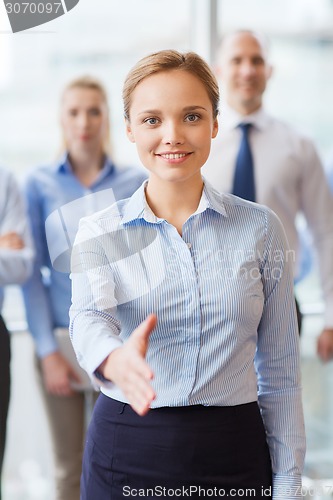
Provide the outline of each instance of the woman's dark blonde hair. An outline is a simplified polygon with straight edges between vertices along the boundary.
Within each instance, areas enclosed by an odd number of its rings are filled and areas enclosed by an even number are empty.
[[[218,116],[219,96],[219,89],[217,81],[212,71],[207,63],[197,54],[193,52],[181,53],[175,50],[163,50],[147,56],[138,61],[128,74],[125,80],[123,88],[123,96],[124,116],[128,121],[130,118],[130,110],[132,94],[141,81],[150,76],[159,72],[167,71],[176,69],[188,72],[194,75],[202,82],[206,89],[212,104],[213,114],[214,118]]]
[[[108,119],[106,136],[103,142],[103,152],[107,155],[111,155],[110,130],[109,113],[109,109],[108,98],[106,90],[103,84],[97,79],[89,75],[85,75],[76,78],[67,83],[62,92],[61,99],[62,104],[66,92],[75,89],[82,89],[93,90],[97,91],[100,95],[106,107],[107,111],[107,119]],[[63,141],[66,148],[65,139],[64,141]]]

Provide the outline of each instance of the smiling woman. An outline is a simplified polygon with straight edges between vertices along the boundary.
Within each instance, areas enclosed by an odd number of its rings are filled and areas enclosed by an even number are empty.
[[[223,489],[225,495],[234,496],[235,491],[251,490],[256,497],[270,497],[273,477],[273,498],[295,498],[299,496],[304,454],[304,431],[300,388],[298,338],[291,266],[286,257],[287,245],[282,227],[276,216],[267,208],[214,190],[201,176],[201,169],[209,154],[211,143],[217,132],[218,96],[217,83],[205,61],[196,54],[167,50],[142,58],[127,76],[123,91],[127,136],[135,143],[142,162],[150,172],[149,179],[131,197],[81,221],[72,258],[72,306],[70,312],[70,332],[76,354],[82,365],[102,388],[88,432],[81,481],[81,499],[121,500],[128,489],[149,488],[158,495],[159,488],[181,489],[191,487]],[[274,258],[277,252],[283,256],[278,262]]]
[[[189,53],[185,58],[175,51],[160,52],[158,59],[154,54],[140,61],[124,83],[123,95],[127,134],[131,142],[136,143],[138,154],[143,164],[150,172],[150,181],[145,193],[156,216],[162,215],[181,232],[183,223],[197,207],[199,199],[193,199],[190,187],[201,197],[202,185],[201,168],[208,158],[212,138],[216,136],[218,129],[217,115],[218,111],[219,95],[217,83],[208,66],[202,64],[194,53]],[[159,196],[168,186],[165,181],[178,183],[172,187],[171,198],[162,209],[157,202],[163,199]],[[189,198],[189,206],[185,201],[185,192]],[[188,183],[184,192],[184,182]]]
[[[146,190],[146,196],[156,216],[164,215],[171,224],[176,226],[180,234],[184,222],[197,207],[202,189],[201,167],[208,158],[211,138],[216,136],[218,128],[217,121],[213,113],[213,107],[204,84],[195,76],[187,71],[171,70],[166,73],[160,72],[146,78],[134,89],[129,117],[127,121],[127,135],[132,142],[136,143],[139,156],[142,162],[150,172],[150,180]],[[166,206],[161,207],[161,192],[169,188],[169,182],[177,183],[171,187],[173,200],[166,200]],[[188,205],[185,201],[186,193],[193,202]],[[193,197],[193,192],[197,192],[198,198]],[[168,206],[168,214],[164,213]],[[186,191],[183,190],[186,181]]]

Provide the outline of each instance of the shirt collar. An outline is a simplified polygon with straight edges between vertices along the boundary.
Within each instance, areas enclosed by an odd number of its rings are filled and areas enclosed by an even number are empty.
[[[67,151],[61,158],[59,162],[57,163],[56,163],[55,167],[58,172],[68,173],[73,174],[73,171],[72,166],[69,160],[69,155]],[[98,177],[98,181],[102,178],[111,173],[114,169],[114,164],[113,164],[108,156],[105,156],[104,163],[102,168]]]
[[[208,208],[224,216],[227,216],[227,214],[224,203],[224,195],[213,188],[213,187],[204,177],[204,187],[201,199],[196,213],[202,212]]]
[[[262,130],[266,128],[270,120],[269,116],[266,113],[262,106],[255,112],[248,115],[242,115],[229,106],[226,102],[222,108],[221,121],[221,129],[225,128],[230,130],[235,128],[241,123],[249,123],[253,124],[256,129]]]
[[[160,223],[164,221],[164,219],[158,218],[153,212],[146,201],[145,191],[148,181],[147,179],[128,201],[124,209],[121,224],[126,224],[132,222],[137,219],[142,219],[150,223]],[[201,213],[208,209],[210,209],[220,214],[225,216],[227,215],[223,201],[223,194],[216,191],[204,178],[204,186],[201,198],[197,210],[193,215]]]

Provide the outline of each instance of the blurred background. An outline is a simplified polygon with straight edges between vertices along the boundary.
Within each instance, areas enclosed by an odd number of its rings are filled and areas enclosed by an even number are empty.
[[[161,49],[195,50],[213,64],[218,41],[223,33],[235,28],[259,29],[267,34],[271,41],[271,56],[274,67],[274,73],[265,96],[266,109],[313,138],[325,165],[333,158],[332,94],[333,80],[333,0],[199,0],[81,0],[75,8],[52,22],[24,32],[12,34],[3,3],[0,3],[0,162],[14,172],[20,180],[29,169],[54,160],[59,150],[58,106],[61,89],[72,77],[87,74],[99,77],[109,91],[113,158],[120,164],[139,164],[135,148],[125,137],[122,112],[121,91],[124,78],[131,66],[143,55]],[[13,363],[13,383],[4,474],[4,500],[53,500],[53,490],[49,432],[43,406],[36,382],[32,341],[27,333],[21,297],[18,288],[10,287],[6,297],[4,316],[12,332]],[[315,349],[316,337],[322,325],[322,307],[315,260],[311,272],[297,287],[297,294],[306,319],[301,341],[305,415],[308,441],[304,484],[309,498],[328,498],[333,495],[333,363],[324,366],[317,360]]]

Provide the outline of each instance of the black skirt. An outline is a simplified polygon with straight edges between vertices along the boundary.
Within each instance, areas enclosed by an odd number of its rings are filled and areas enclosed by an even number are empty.
[[[167,407],[151,410],[143,417],[138,416],[129,405],[116,401],[101,394],[95,406],[91,424],[88,431],[84,455],[81,485],[81,500],[123,500],[128,497],[168,498],[172,496],[196,498],[230,496],[234,498],[270,498],[272,479],[271,463],[262,419],[256,402],[237,406],[221,407],[206,407],[201,405],[182,407]]]

